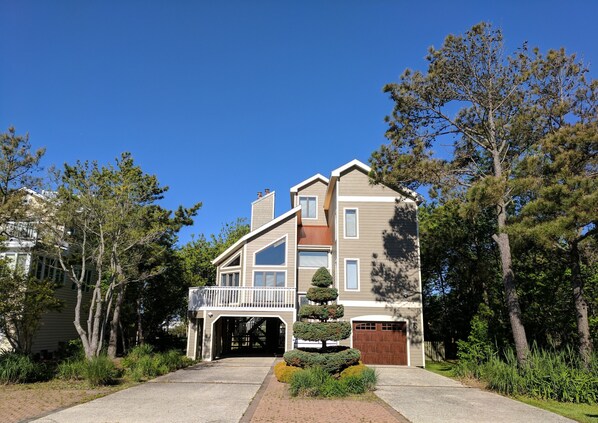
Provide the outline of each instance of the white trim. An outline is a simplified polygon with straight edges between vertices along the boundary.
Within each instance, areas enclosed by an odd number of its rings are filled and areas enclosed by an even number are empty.
[[[353,329],[353,322],[356,321],[393,322],[406,322],[406,332],[407,362],[407,366],[411,366],[410,351],[410,320],[406,318],[400,317],[396,318],[391,316],[383,315],[366,315],[355,317],[350,319],[351,327]],[[352,329],[350,339],[350,347],[353,348],[353,331]]]
[[[251,203],[252,206],[256,203],[265,199],[275,194],[275,191],[271,191],[271,192],[255,200]]]
[[[232,286],[236,286],[234,285],[222,285],[222,277],[223,275],[234,274],[239,274],[239,281],[238,279],[239,284],[238,287],[241,287],[241,269],[239,268],[240,269],[226,270],[221,270],[219,276],[219,280],[215,281],[217,282],[216,286],[223,287]]]
[[[220,266],[221,269],[228,268],[236,269],[241,267],[241,264],[233,266],[228,266],[228,264],[238,258],[240,259],[241,253],[240,251],[239,254],[234,256]]]
[[[335,178],[336,189],[335,204],[335,228],[334,232],[335,236],[334,242],[336,246],[336,254],[335,261],[336,273],[333,278],[335,282],[336,287],[339,293],[339,295],[337,298],[337,304],[340,299],[340,264],[339,263],[341,255],[340,253],[339,230],[339,216],[340,212],[339,209],[338,194],[340,187],[340,180],[337,178]],[[334,188],[331,192],[331,196],[334,190]]]
[[[231,252],[236,250],[241,244],[276,225],[301,210],[300,206],[297,206],[277,218],[258,228],[245,235],[241,238],[212,261],[211,263],[215,265],[220,262],[223,258],[227,257]]]
[[[345,258],[344,261],[344,291],[349,292],[356,292],[360,291],[360,259],[358,258]],[[347,262],[350,261],[355,261],[357,264],[357,288],[348,288],[347,285]]]
[[[286,234],[281,237],[271,242],[253,253],[252,267],[257,268],[282,267],[287,267],[288,259],[288,234]],[[260,252],[275,244],[284,238],[285,244],[284,263],[280,265],[256,265],[256,255]]]
[[[343,238],[346,239],[352,240],[359,239],[359,209],[355,207],[347,207],[343,208]],[[346,230],[347,226],[346,221],[346,214],[347,210],[355,210],[355,230],[356,236],[347,236],[347,232]]]
[[[305,220],[317,220],[318,218],[318,208],[319,204],[318,196],[316,195],[298,195],[297,198],[298,205],[300,206],[301,200],[301,198],[309,198],[307,199],[314,198],[315,200],[315,217],[307,217],[303,216],[303,214],[301,211],[302,219]]]
[[[257,269],[252,271],[251,287],[256,287],[255,284],[255,273],[257,272],[264,273],[268,272],[279,273],[284,273],[285,275],[285,284],[283,287],[279,287],[275,285],[274,288],[294,288],[292,287],[287,287],[288,279],[288,273],[286,269],[282,270],[279,267],[278,269],[272,266],[267,268],[266,267]],[[268,286],[264,285],[263,286],[259,286],[259,288],[269,288]],[[265,278],[264,281],[265,283]],[[276,284],[276,279],[275,282]]]
[[[413,308],[417,309],[422,308],[422,304],[420,302],[410,301],[406,301],[390,303],[378,301],[371,301],[349,300],[345,300],[341,301],[337,300],[337,303],[344,305],[348,307],[367,307],[386,308],[390,308],[394,307],[399,308]]]
[[[371,168],[362,162],[356,159],[353,160],[338,168],[332,171],[331,174],[334,177],[340,177],[340,174],[346,170],[347,170],[353,167],[357,167],[364,171],[368,173],[370,172]]]
[[[348,202],[371,202],[380,203],[378,202],[387,203],[403,202],[416,203],[413,199],[408,198],[379,196],[338,196],[339,201]]]
[[[423,303],[422,285],[421,264],[421,253],[420,246],[419,227],[418,208],[416,204],[416,238],[417,242],[418,262],[419,289],[419,302]],[[420,319],[418,323],[422,341],[422,365],[424,369],[426,365],[425,355],[424,336],[423,310],[419,313]]]
[[[332,250],[332,246],[314,245],[309,245],[304,244],[300,245],[297,245],[297,248],[298,252],[307,250],[310,251],[326,251],[331,252]]]
[[[297,269],[317,269],[323,266],[319,266],[316,267],[312,266],[301,266],[299,262],[300,262],[299,256],[301,252],[325,252],[327,255],[327,264],[325,267],[329,270],[331,270],[331,254],[329,250],[325,250],[321,249],[320,250],[308,249],[307,250],[303,249],[297,251]]]
[[[247,267],[248,269],[247,260],[247,247],[245,244],[242,248],[243,254],[243,265],[242,274],[243,282],[243,286],[247,286],[247,272],[248,274]]]
[[[326,185],[329,183],[329,179],[318,173],[294,186],[290,188],[290,192],[293,193],[297,193],[299,189],[300,188],[316,180],[320,180],[324,182]]]

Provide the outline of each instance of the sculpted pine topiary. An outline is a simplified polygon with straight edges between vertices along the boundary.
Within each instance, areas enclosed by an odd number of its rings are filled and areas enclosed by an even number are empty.
[[[307,293],[307,299],[316,304],[302,306],[298,313],[300,320],[293,325],[293,331],[296,338],[308,341],[317,341],[322,343],[322,349],[311,348],[297,349],[285,353],[284,358],[288,365],[305,368],[318,366],[331,374],[339,373],[345,368],[358,363],[360,358],[359,350],[343,347],[327,347],[327,341],[338,341],[349,338],[351,334],[351,326],[349,322],[340,322],[336,320],[344,316],[344,307],[333,302],[338,298],[338,290],[330,287],[333,282],[332,277],[326,268],[322,267],[317,270],[312,279],[312,286]]]

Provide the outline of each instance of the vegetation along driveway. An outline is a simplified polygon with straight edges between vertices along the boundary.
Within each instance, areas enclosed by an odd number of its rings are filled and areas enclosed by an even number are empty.
[[[230,358],[215,362],[202,364],[177,371],[155,379],[147,383],[83,404],[54,413],[35,421],[40,423],[127,422],[141,422],[145,423],[160,422],[238,422],[249,405],[265,378],[274,362],[274,358]]]
[[[456,381],[427,371],[419,368],[411,368],[396,366],[371,366],[376,368],[379,375],[379,381],[375,393],[397,411],[413,423],[487,422],[498,423],[542,423],[573,422],[566,418],[481,389],[468,387]]]

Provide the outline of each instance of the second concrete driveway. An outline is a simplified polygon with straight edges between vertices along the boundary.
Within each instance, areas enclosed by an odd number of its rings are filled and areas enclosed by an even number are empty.
[[[560,416],[490,392],[465,386],[456,381],[430,372],[420,368],[412,368],[396,366],[371,366],[376,368],[379,376],[379,381],[375,393],[397,411],[413,423],[443,423],[454,422],[465,423],[469,422],[476,423],[482,422],[503,423],[558,423],[573,421]]]
[[[127,422],[151,423],[156,422],[238,422],[263,382],[273,363],[275,358],[231,358],[209,363],[204,363],[157,378],[147,383],[115,393],[99,399],[54,413],[35,421],[39,423]]]

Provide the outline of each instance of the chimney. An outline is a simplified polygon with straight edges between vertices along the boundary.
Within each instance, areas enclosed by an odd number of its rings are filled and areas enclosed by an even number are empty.
[[[265,195],[258,191],[258,198],[252,203],[251,218],[251,231],[252,231],[264,225],[274,219],[274,205],[275,193],[270,191],[269,189],[265,189]]]
[[[265,188],[264,192],[266,196],[267,195],[270,193],[270,189],[269,188]]]

